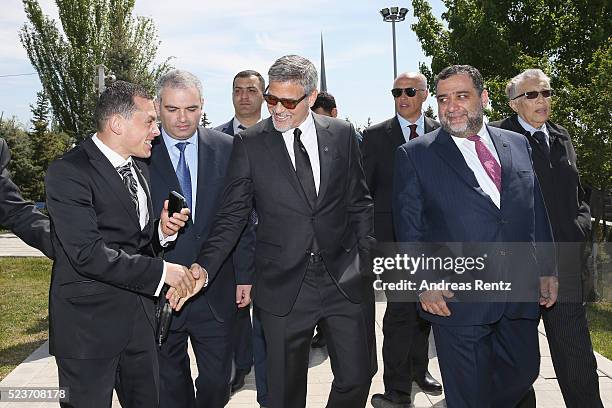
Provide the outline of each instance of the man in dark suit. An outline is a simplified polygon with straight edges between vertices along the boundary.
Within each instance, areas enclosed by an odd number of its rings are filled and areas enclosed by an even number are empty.
[[[70,401],[61,405],[65,407],[110,407],[114,387],[123,407],[157,407],[159,378],[154,331],[154,298],[159,294],[164,283],[176,288],[182,297],[194,289],[194,281],[186,267],[153,257],[153,244],[165,245],[187,221],[187,209],[169,219],[165,205],[159,224],[153,221],[153,212],[149,192],[147,167],[134,159],[148,157],[151,152],[151,142],[159,133],[153,101],[143,88],[123,81],[118,81],[103,92],[96,105],[95,114],[97,133],[51,164],[46,174],[46,194],[51,223],[51,236],[55,257],[52,273],[49,301],[49,347],[57,362],[60,387],[68,387]]]
[[[24,200],[18,188],[11,179],[7,168],[11,157],[9,148],[5,140],[0,137],[0,225],[9,229],[27,244],[40,250],[47,256],[53,258],[53,249],[51,243],[48,218],[37,210],[33,203]]]
[[[511,132],[483,125],[483,109],[489,101],[479,70],[467,65],[456,65],[443,69],[436,79],[436,95],[441,128],[410,141],[399,148],[396,155],[394,179],[393,212],[396,236],[401,243],[421,243],[424,247],[453,242],[467,250],[481,247],[488,252],[478,254],[486,259],[486,271],[472,277],[481,279],[511,281],[515,291],[503,292],[504,286],[487,298],[485,292],[463,293],[458,290],[423,290],[420,294],[421,316],[432,322],[448,407],[516,407],[527,394],[539,371],[538,329],[539,303],[549,308],[556,300],[556,283],[554,257],[543,244],[553,240],[538,182],[531,164],[529,144],[525,138]],[[463,275],[451,271],[444,281],[457,279]]]
[[[591,221],[590,212],[578,174],[576,154],[567,130],[550,121],[552,92],[549,79],[540,69],[528,69],[509,81],[506,91],[510,106],[517,114],[491,125],[516,132],[526,136],[531,146],[534,168],[541,186],[557,247],[559,278],[559,301],[552,308],[541,310],[554,367],[566,406],[570,408],[585,407],[602,407],[599,390],[596,360],[593,353],[583,301],[583,283],[582,278],[584,246],[585,239],[591,231]]]
[[[394,97],[396,116],[366,129],[361,149],[366,180],[374,201],[374,227],[376,239],[380,243],[388,243],[396,241],[393,226],[391,202],[395,153],[398,147],[411,139],[421,136],[438,128],[439,123],[425,116],[422,111],[422,106],[428,95],[426,78],[422,74],[415,72],[405,72],[396,78],[391,92]],[[415,302],[395,301],[388,299],[383,322],[383,353],[385,394],[375,394],[372,398],[373,406],[402,407],[411,401],[411,385],[414,380],[424,392],[438,394],[442,392],[442,386],[428,373],[428,340],[431,326],[428,322],[418,316]]]
[[[258,403],[263,406],[267,406],[267,385],[265,360],[266,356],[265,341],[255,304],[254,306],[252,323],[250,308],[243,308],[238,311],[236,321],[233,347],[235,371],[231,386],[232,394],[244,387],[246,377],[254,364]],[[266,82],[259,72],[252,70],[244,70],[236,74],[233,80],[232,91],[232,99],[235,115],[231,120],[215,128],[215,129],[232,136],[236,135],[245,129],[261,121],[261,107],[263,103],[263,94]],[[251,231],[250,236],[254,237],[257,220],[256,212],[253,212],[248,227]]]
[[[235,136],[223,204],[209,238],[202,247],[198,262],[206,271],[211,282],[218,278],[220,265],[235,244],[254,205],[258,215],[256,250],[256,276],[253,299],[259,308],[268,350],[267,364],[270,408],[305,407],[306,385],[310,345],[314,326],[319,324],[325,332],[334,375],[328,407],[365,407],[372,376],[368,320],[361,301],[372,301],[372,287],[364,291],[364,279],[359,270],[358,246],[366,249],[372,242],[372,203],[366,186],[353,127],[348,122],[310,113],[310,107],[316,99],[317,72],[314,65],[303,57],[292,55],[279,58],[269,69],[269,87],[265,97],[271,117]]]
[[[232,138],[220,132],[198,126],[202,111],[202,85],[198,78],[186,71],[172,70],[158,80],[156,106],[161,123],[161,137],[154,141],[149,166],[151,178],[151,194],[154,212],[160,211],[170,191],[178,191],[187,199],[191,214],[190,220],[180,233],[175,243],[165,251],[164,259],[181,264],[191,265],[197,257],[202,243],[206,238],[221,200],[225,174],[232,148]],[[160,378],[160,407],[185,407],[220,408],[226,405],[230,397],[231,349],[237,306],[242,307],[249,305],[254,262],[254,236],[245,244],[241,242],[223,265],[218,279],[211,283],[206,291],[187,303],[182,311],[173,317],[167,340],[159,350]],[[187,344],[190,337],[198,368],[197,395],[194,395]]]

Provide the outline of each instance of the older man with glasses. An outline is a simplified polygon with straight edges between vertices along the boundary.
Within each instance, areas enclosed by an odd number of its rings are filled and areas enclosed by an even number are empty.
[[[528,69],[510,80],[506,88],[506,92],[510,106],[516,113],[509,118],[489,124],[525,135],[531,145],[534,168],[540,183],[557,247],[559,282],[559,296],[557,304],[550,309],[541,309],[556,375],[567,407],[602,407],[599,391],[597,367],[588,330],[583,299],[583,264],[584,242],[591,229],[591,220],[589,208],[579,177],[576,154],[569,135],[566,129],[550,121],[552,92],[549,78],[540,69]]]
[[[413,72],[401,73],[395,80],[391,92],[394,98],[396,115],[390,119],[366,129],[363,136],[362,151],[367,184],[374,199],[374,225],[376,239],[380,242],[395,242],[396,238],[393,228],[391,201],[395,155],[397,148],[408,141],[438,128],[440,124],[434,120],[426,117],[422,111],[422,106],[427,97],[427,80],[421,73]],[[383,323],[383,353],[385,394],[374,394],[372,401],[373,407],[403,407],[409,404],[413,380],[425,393],[440,394],[443,387],[428,373],[428,341],[431,325],[418,316],[415,303],[389,297]]]
[[[367,251],[373,242],[372,233],[373,204],[366,185],[353,128],[349,122],[312,113],[310,109],[317,96],[317,73],[313,63],[300,56],[290,55],[279,58],[269,69],[269,85],[264,94],[271,117],[245,130],[236,136],[228,170],[224,199],[209,237],[196,261],[208,272],[209,279],[214,282],[220,266],[235,245],[248,220],[251,209],[255,207],[258,215],[256,246],[256,280],[253,297],[259,308],[267,345],[268,399],[270,408],[297,408],[305,406],[310,344],[314,328],[318,324],[325,332],[334,375],[327,407],[365,407],[371,382],[373,350],[369,334],[373,331],[373,324],[362,302],[373,302],[372,287],[364,291],[367,282],[360,273],[357,260],[360,252]]]

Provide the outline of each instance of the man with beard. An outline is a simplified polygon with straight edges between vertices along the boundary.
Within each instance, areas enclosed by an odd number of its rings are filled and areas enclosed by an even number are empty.
[[[372,376],[369,330],[367,313],[361,302],[373,300],[372,288],[364,293],[364,281],[358,267],[359,250],[367,250],[372,244],[372,202],[366,186],[353,126],[346,121],[315,114],[309,110],[316,98],[317,73],[313,63],[300,56],[290,55],[279,58],[269,69],[269,88],[264,95],[271,117],[236,135],[229,166],[224,201],[208,240],[203,245],[198,261],[214,284],[220,265],[235,245],[248,220],[252,207],[256,207],[259,221],[256,242],[256,276],[253,299],[259,307],[268,351],[267,364],[270,408],[299,408],[305,406],[310,343],[315,325],[320,325],[325,332],[334,374],[328,407],[365,407]]]
[[[582,277],[584,242],[591,229],[591,219],[590,212],[578,173],[576,154],[569,135],[566,129],[550,121],[552,92],[549,78],[540,69],[528,69],[510,80],[506,88],[510,107],[517,113],[502,121],[496,122],[490,125],[524,134],[530,142],[535,170],[539,180],[550,219],[557,250],[559,273],[559,301],[553,308],[541,310],[556,375],[567,407],[602,407],[599,391],[596,360],[592,348],[583,301],[583,284]]]
[[[422,243],[424,248],[446,242],[463,243],[466,248],[495,242],[495,251],[487,257],[486,277],[510,277],[534,284],[535,291],[533,300],[520,303],[498,294],[491,302],[482,302],[483,298],[472,298],[469,302],[453,299],[454,293],[447,290],[430,290],[420,293],[421,316],[432,323],[448,407],[515,407],[525,398],[529,398],[530,387],[540,371],[537,327],[539,318],[537,269],[540,273],[539,304],[549,307],[555,303],[557,292],[554,259],[536,244],[553,240],[539,185],[531,164],[529,144],[525,138],[512,132],[483,125],[483,108],[489,101],[479,70],[467,65],[456,65],[443,69],[436,79],[436,95],[442,128],[402,145],[397,151],[394,179],[393,210],[395,230],[399,242]],[[525,243],[521,248],[531,248],[531,252],[514,253],[508,243]]]

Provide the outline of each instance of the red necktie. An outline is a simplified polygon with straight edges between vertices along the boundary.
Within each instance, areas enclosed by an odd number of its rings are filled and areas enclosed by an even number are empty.
[[[493,155],[490,151],[482,141],[478,135],[473,135],[466,138],[469,140],[475,142],[475,146],[478,157],[483,167],[488,175],[494,183],[500,193],[501,191],[501,168]]]
[[[411,140],[417,137],[418,137],[418,133],[416,131],[417,126],[416,124],[412,124],[408,126],[410,129],[409,141],[410,140]]]

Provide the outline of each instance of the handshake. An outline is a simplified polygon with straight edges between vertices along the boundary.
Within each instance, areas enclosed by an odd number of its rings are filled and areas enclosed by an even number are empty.
[[[182,265],[166,262],[166,274],[165,281],[170,287],[166,294],[166,298],[174,311],[179,311],[187,300],[197,294],[205,285],[208,279],[207,272],[197,263],[192,264],[189,269]]]

